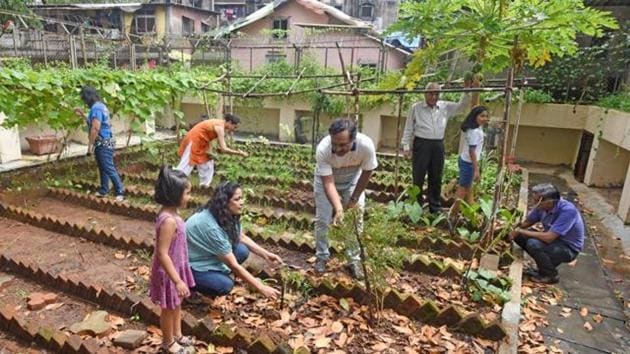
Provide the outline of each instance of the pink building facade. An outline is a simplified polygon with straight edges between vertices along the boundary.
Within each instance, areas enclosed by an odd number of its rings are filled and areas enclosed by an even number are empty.
[[[270,4],[247,17],[241,22],[234,23],[223,31],[223,35],[232,35],[231,56],[243,70],[251,71],[266,63],[283,59],[292,64],[307,56],[316,59],[322,66],[341,70],[341,62],[336,43],[339,43],[344,63],[348,69],[360,66],[368,66],[384,70],[396,70],[404,68],[410,53],[385,43],[378,39],[370,24],[351,17],[332,7],[314,0],[288,0],[279,4]]]

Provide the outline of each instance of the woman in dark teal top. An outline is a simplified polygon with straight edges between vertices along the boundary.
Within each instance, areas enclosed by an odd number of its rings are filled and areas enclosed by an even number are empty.
[[[247,236],[242,233],[240,221],[243,206],[242,191],[239,184],[235,182],[224,182],[217,187],[213,195],[204,208],[193,215],[186,221],[186,230],[190,264],[196,284],[194,290],[209,296],[220,296],[228,294],[232,290],[234,283],[231,273],[240,277],[267,297],[275,298],[279,295],[279,291],[263,283],[248,272],[241,264],[248,258],[250,250],[267,261],[282,263],[282,258],[262,248]]]

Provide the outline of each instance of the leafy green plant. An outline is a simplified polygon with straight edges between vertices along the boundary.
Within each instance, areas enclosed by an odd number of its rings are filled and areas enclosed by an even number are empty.
[[[478,241],[481,235],[481,232],[477,230],[471,232],[471,231],[464,227],[458,227],[457,230],[459,237],[469,242],[473,243]]]
[[[357,207],[347,211],[341,224],[330,229],[330,238],[336,243],[346,245],[358,245],[360,249],[361,260],[365,273],[366,290],[372,295],[372,303],[379,312],[383,307],[384,291],[388,286],[388,282],[391,272],[399,272],[402,268],[403,262],[409,254],[408,250],[391,246],[396,244],[397,240],[407,233],[405,226],[391,215],[385,207],[378,205],[371,205],[363,226],[362,233],[358,221],[360,211]]]
[[[305,301],[309,298],[311,294],[313,289],[310,283],[303,274],[298,271],[292,270],[287,266],[283,266],[280,271],[282,289],[280,301],[280,308],[282,309],[284,306],[285,295],[286,295],[288,289],[294,289],[300,297],[300,301]]]
[[[466,276],[470,283],[468,289],[474,301],[485,301],[489,303],[494,303],[502,305],[510,301],[510,289],[512,284],[509,278],[500,276],[484,269],[481,269],[476,271],[472,270],[468,271],[465,276]]]
[[[408,218],[414,225],[422,219],[423,211],[418,201],[418,197],[420,193],[419,186],[413,185],[407,188],[397,199],[396,201],[391,201],[388,205],[388,211],[390,216],[400,219]],[[404,196],[408,197],[403,200]]]
[[[537,89],[525,89],[525,102],[532,103],[549,103],[554,102],[553,96],[548,92],[543,90]]]
[[[605,108],[615,109],[626,112],[630,112],[630,89],[629,89],[609,95],[602,98],[597,102],[597,106],[598,105]]]

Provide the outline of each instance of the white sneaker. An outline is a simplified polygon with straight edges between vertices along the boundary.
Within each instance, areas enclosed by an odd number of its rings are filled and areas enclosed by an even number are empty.
[[[123,195],[119,195],[115,197],[115,200],[118,202],[123,202],[125,199]]]
[[[98,190],[94,195],[99,198],[104,198],[108,195],[105,194],[101,194]]]

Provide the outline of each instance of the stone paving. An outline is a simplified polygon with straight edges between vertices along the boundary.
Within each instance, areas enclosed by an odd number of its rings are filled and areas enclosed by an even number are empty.
[[[553,345],[568,353],[630,353],[630,333],[625,323],[630,320],[627,316],[611,285],[611,281],[601,262],[592,237],[587,237],[584,250],[579,256],[575,265],[561,265],[559,269],[560,282],[557,286],[564,295],[558,305],[549,307],[548,326],[541,330],[548,345]],[[630,227],[624,225],[614,213],[606,215],[612,208],[593,190],[573,179],[571,174],[565,170],[537,168],[530,168],[530,185],[550,180],[560,189],[564,196],[577,196],[584,206],[593,211],[595,217],[602,221],[603,225],[615,236],[624,239],[630,238]],[[572,309],[571,314],[565,317],[561,315],[563,307]],[[588,313],[585,317],[579,313],[582,308],[588,309]],[[628,256],[628,249],[624,242],[624,250]],[[618,223],[612,218],[617,218]]]

